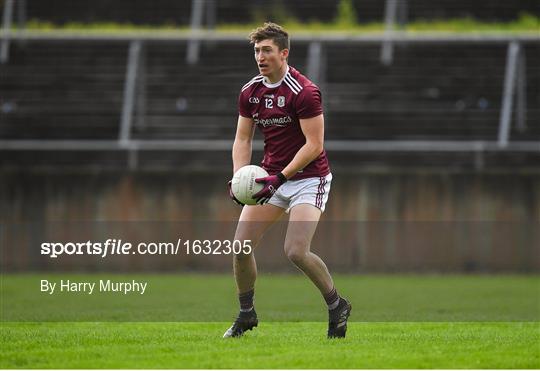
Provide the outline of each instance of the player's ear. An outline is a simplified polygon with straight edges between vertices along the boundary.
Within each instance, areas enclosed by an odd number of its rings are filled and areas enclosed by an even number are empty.
[[[289,53],[289,49],[283,49],[281,52],[282,59],[284,60],[288,58]]]

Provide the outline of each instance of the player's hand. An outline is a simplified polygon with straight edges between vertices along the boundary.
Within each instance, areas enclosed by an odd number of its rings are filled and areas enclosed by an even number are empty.
[[[228,183],[229,193],[230,198],[237,204],[241,206],[246,206],[236,198],[232,191],[231,184],[232,184],[232,180],[231,179]]]
[[[278,174],[256,179],[255,180],[256,183],[264,184],[263,189],[251,197],[254,199],[261,205],[267,203],[281,185],[287,181],[287,179],[282,173],[278,173]]]

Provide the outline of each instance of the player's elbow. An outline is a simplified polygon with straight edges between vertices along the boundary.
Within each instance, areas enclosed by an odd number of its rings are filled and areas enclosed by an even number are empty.
[[[323,150],[323,141],[317,140],[311,140],[306,143],[308,144],[310,149],[314,156],[318,156]]]

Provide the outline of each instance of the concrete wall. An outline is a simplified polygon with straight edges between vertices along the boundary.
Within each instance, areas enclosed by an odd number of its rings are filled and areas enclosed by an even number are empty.
[[[335,171],[330,200],[311,247],[323,257],[334,271],[532,271],[540,269],[540,174],[499,174],[465,173],[448,174],[433,172],[388,173]],[[178,237],[204,239],[231,239],[240,210],[228,199],[226,185],[228,174],[188,173],[35,173],[6,171],[0,174],[0,217],[2,221],[2,269],[11,270],[41,269],[50,270],[150,270],[154,271],[207,270],[230,270],[230,256],[197,257],[191,256],[131,256],[127,259],[88,260],[84,257],[69,257],[53,260],[39,256],[39,247],[42,241],[81,241],[123,237],[137,241],[173,241]],[[260,268],[274,271],[293,270],[281,251],[286,223],[274,226],[257,250]]]

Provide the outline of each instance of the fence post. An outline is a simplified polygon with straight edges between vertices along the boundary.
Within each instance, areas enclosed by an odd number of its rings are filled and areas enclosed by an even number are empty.
[[[10,38],[9,34],[11,30],[11,26],[13,17],[14,0],[4,0],[4,9],[2,22],[3,36],[0,47],[0,63],[3,64],[7,63],[9,59],[9,52]]]
[[[195,33],[201,30],[205,0],[192,0],[191,18],[190,27],[192,33]],[[196,64],[199,60],[200,40],[196,39],[190,39],[188,43],[186,58],[187,64],[192,65]]]
[[[385,7],[385,37],[388,38],[393,34],[396,23],[396,19],[400,27],[404,26],[406,22],[408,10],[408,5],[406,0],[386,0]],[[392,64],[393,60],[393,42],[390,40],[385,40],[382,44],[380,57],[381,63],[388,66]]]
[[[136,85],[139,61],[140,60],[141,42],[140,40],[133,40],[130,44],[129,48],[126,72],[126,76],[124,85],[123,104],[122,112],[119,135],[119,139],[120,145],[127,146],[130,140],[132,121],[134,108]]]
[[[498,140],[498,145],[503,148],[507,146],[509,141],[511,117],[513,108],[513,100],[515,88],[517,60],[519,56],[520,48],[520,43],[513,41],[508,44],[505,76],[500,117]]]
[[[322,53],[322,47],[321,42],[317,41],[311,41],[308,48],[307,65],[307,74],[309,77],[309,79],[319,85],[320,85],[321,81]]]

